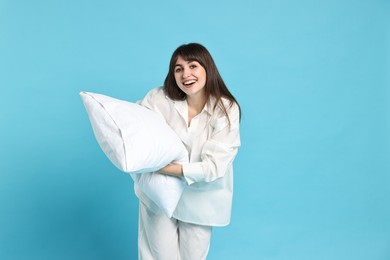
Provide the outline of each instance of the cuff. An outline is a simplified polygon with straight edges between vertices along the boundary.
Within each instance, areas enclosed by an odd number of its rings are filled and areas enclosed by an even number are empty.
[[[183,173],[185,179],[188,185],[190,185],[195,182],[205,181],[203,180],[205,179],[204,176],[203,169],[200,161],[196,163],[184,164],[182,165]]]

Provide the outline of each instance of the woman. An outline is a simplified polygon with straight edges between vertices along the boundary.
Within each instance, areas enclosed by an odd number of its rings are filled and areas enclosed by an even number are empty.
[[[187,184],[172,218],[168,218],[136,187],[136,194],[140,198],[139,241],[139,259],[163,260],[190,259],[198,260],[206,259],[209,249],[212,226],[225,226],[229,224],[231,212],[233,184],[233,162],[240,144],[239,126],[240,116],[240,108],[237,102],[224,83],[210,54],[201,44],[192,43],[178,47],[171,57],[168,74],[165,79],[163,87],[151,90],[141,102],[142,105],[160,113],[185,144],[189,154],[189,164],[182,165],[170,164],[160,170],[157,174],[166,174],[183,178]]]

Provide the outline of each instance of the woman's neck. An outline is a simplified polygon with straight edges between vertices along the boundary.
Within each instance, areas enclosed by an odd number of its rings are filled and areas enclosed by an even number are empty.
[[[198,112],[197,113],[197,114],[201,112],[203,109],[206,103],[206,99],[204,95],[200,96],[187,96],[187,103],[190,110]]]
[[[188,96],[187,96],[188,114],[188,125],[189,127],[192,119],[193,118],[200,113],[201,113],[206,103],[206,99],[204,97],[202,98],[196,98]]]

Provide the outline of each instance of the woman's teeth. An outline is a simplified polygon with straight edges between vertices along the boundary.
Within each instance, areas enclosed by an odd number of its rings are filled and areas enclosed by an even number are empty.
[[[195,80],[190,80],[192,81],[187,81],[182,84],[186,85],[190,85],[196,82]]]

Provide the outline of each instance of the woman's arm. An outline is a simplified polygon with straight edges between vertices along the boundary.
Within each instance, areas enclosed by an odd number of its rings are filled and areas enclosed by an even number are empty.
[[[176,164],[170,164],[160,170],[160,173],[176,176],[184,176],[186,182],[190,185],[195,182],[210,182],[215,180],[224,176],[227,170],[231,165],[237,153],[238,148],[240,145],[239,122],[239,113],[238,106],[234,106],[229,110],[230,124],[229,126],[227,119],[223,116],[211,123],[214,129],[210,137],[203,146],[201,153],[201,161],[182,165]]]
[[[178,164],[170,164],[157,171],[160,173],[174,176],[181,177],[183,176],[183,172],[182,165]]]

